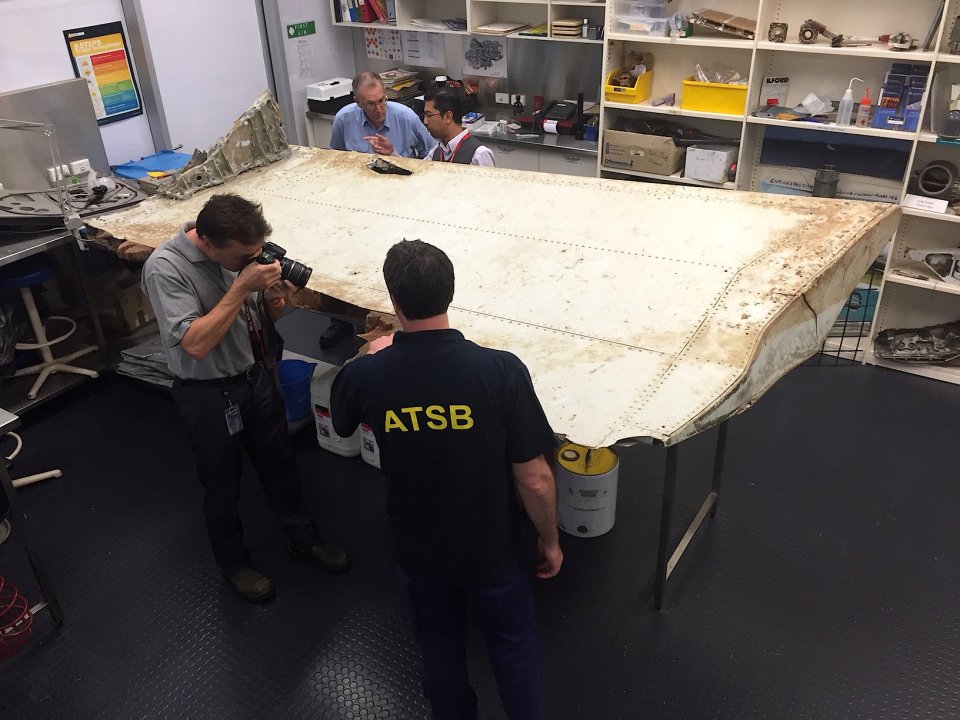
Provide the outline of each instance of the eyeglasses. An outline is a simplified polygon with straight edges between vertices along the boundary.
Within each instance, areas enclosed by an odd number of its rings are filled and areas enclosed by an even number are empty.
[[[440,116],[444,114],[440,112],[430,112],[424,111],[423,115],[426,117]]]
[[[380,106],[385,106],[387,102],[387,97],[383,97],[376,100],[363,100],[359,103],[365,108],[370,108]]]

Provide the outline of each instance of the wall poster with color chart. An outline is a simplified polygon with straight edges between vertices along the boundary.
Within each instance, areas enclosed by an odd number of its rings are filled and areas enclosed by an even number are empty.
[[[399,30],[372,28],[364,28],[364,38],[367,57],[373,59],[391,60],[402,61],[402,44]]]
[[[137,86],[123,29],[120,21],[62,31],[76,77],[86,80],[99,126],[143,114],[141,97]]]

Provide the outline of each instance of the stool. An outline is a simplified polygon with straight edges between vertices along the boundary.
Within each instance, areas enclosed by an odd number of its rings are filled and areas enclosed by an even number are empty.
[[[17,343],[15,348],[19,350],[39,350],[43,359],[41,363],[15,371],[15,377],[33,374],[39,375],[27,395],[30,400],[35,399],[41,387],[50,375],[57,372],[66,372],[95,378],[100,374],[96,371],[67,364],[82,356],[98,350],[98,346],[87,346],[65,356],[55,357],[51,351],[51,346],[65,340],[76,331],[76,321],[68,317],[51,315],[48,319],[63,321],[69,324],[69,329],[63,334],[53,339],[48,339],[44,325],[39,315],[33,296],[31,288],[52,278],[56,270],[56,263],[46,255],[34,255],[0,270],[0,290],[18,288],[33,329],[35,342],[31,343]]]

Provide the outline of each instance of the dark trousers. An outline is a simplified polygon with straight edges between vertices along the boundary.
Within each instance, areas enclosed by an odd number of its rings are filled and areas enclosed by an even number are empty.
[[[477,716],[477,697],[468,680],[465,645],[466,608],[468,603],[478,618],[503,705],[510,720],[541,720],[544,716],[542,651],[535,623],[532,591],[518,564],[514,562],[493,581],[479,585],[464,586],[449,580],[398,572],[409,598],[414,627],[420,648],[424,667],[424,691],[431,704],[434,720],[474,720]]]
[[[278,518],[285,533],[293,539],[307,540],[316,534],[309,516],[302,510],[300,485],[293,449],[289,438],[282,396],[272,372],[257,368],[249,378],[226,384],[195,386],[176,379],[173,389],[174,400],[185,426],[196,457],[197,473],[204,488],[203,511],[216,562],[227,572],[250,562],[250,553],[244,544],[238,505],[244,450],[250,458],[258,474],[269,505]],[[224,410],[230,402],[239,407],[244,429],[236,435],[229,434]]]

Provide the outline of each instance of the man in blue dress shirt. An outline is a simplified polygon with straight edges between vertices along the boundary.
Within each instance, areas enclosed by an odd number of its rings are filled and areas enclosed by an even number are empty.
[[[353,82],[353,93],[357,104],[344,107],[335,116],[330,143],[332,149],[421,158],[426,156],[428,150],[436,144],[415,112],[405,105],[387,100],[384,84],[376,73],[365,71],[356,76]]]
[[[353,93],[356,103],[345,106],[335,115],[330,142],[331,149],[420,158],[424,158],[436,143],[417,114],[407,106],[387,100],[383,81],[375,72],[363,71],[353,79]],[[330,324],[318,340],[322,349],[332,348],[348,337],[352,337],[358,324],[362,326],[366,311],[324,295],[322,310],[341,317],[331,317]]]

